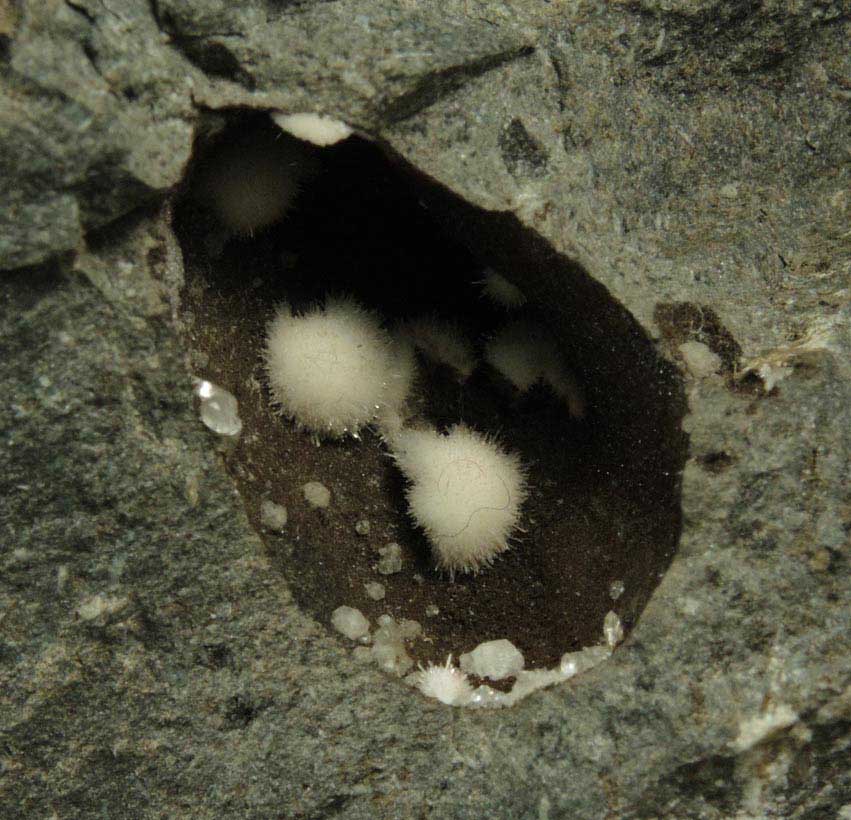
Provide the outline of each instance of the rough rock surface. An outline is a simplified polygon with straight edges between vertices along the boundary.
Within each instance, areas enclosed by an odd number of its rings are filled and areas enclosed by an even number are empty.
[[[12,270],[0,279],[2,544],[0,560],[0,815],[12,817],[825,817],[851,814],[851,588],[849,584],[851,349],[848,135],[851,131],[849,9],[843,2],[770,2],[488,3],[469,0],[412,3],[179,0],[4,0],[0,5],[0,266]],[[323,111],[382,138],[420,168],[477,205],[514,211],[558,249],[581,262],[653,334],[672,361],[684,340],[702,341],[727,353],[727,373],[688,382],[690,455],[683,479],[684,530],[678,555],[632,636],[607,665],[501,713],[450,712],[350,659],[326,629],[298,612],[282,579],[272,572],[217,457],[218,442],[196,420],[186,355],[174,327],[181,261],[159,201],[180,180],[204,112],[229,105]]]

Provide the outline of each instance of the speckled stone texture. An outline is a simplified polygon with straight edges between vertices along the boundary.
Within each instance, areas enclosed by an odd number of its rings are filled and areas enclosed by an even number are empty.
[[[479,818],[818,818],[851,816],[851,585],[849,577],[851,414],[851,345],[848,135],[851,131],[850,10],[844,1],[545,3],[223,0],[0,1],[0,267],[0,386],[0,522],[0,817]],[[685,371],[691,454],[683,476],[684,528],[680,551],[632,636],[608,664],[501,713],[457,711],[425,701],[370,667],[357,665],[329,632],[297,611],[284,581],[269,566],[219,460],[220,442],[200,425],[192,405],[190,367],[175,324],[182,261],[168,224],[167,193],[180,181],[202,113],[229,105],[323,111],[383,139],[415,165],[478,206],[512,211],[606,286]],[[723,374],[697,379],[683,367],[678,345],[702,340],[727,357]]]

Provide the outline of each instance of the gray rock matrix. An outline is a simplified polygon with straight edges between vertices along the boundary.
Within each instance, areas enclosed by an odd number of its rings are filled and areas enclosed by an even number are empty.
[[[0,386],[0,523],[0,816],[7,818],[653,818],[851,818],[851,626],[849,452],[851,441],[851,174],[851,8],[843,0],[636,0],[615,3],[450,0],[386,3],[376,0],[1,0],[0,5],[0,268]],[[353,658],[325,629],[298,611],[282,578],[272,570],[192,403],[189,363],[175,324],[182,261],[167,218],[168,194],[181,179],[202,114],[229,106],[325,112],[383,140],[460,196],[487,209],[510,210],[609,289],[685,373],[690,451],[683,478],[684,527],[679,552],[627,643],[605,665],[503,712],[456,711],[428,701]],[[661,303],[709,309],[742,348],[740,373],[724,377],[691,374],[657,322]]]

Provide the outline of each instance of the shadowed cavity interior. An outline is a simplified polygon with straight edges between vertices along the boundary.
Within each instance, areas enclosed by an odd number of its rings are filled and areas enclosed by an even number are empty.
[[[200,375],[226,388],[238,398],[243,434],[223,455],[251,518],[299,605],[325,625],[339,605],[358,607],[372,622],[383,613],[420,622],[425,633],[408,650],[415,660],[437,662],[491,639],[507,638],[524,652],[527,667],[555,664],[563,653],[601,642],[603,616],[613,608],[629,632],[674,555],[681,527],[680,476],[687,444],[680,423],[685,408],[681,382],[631,316],[586,272],[508,214],[481,211],[423,175],[390,150],[356,136],[326,150],[303,146],[311,168],[285,218],[252,236],[228,236],[192,189],[191,175],[212,162],[223,145],[270,132],[266,118],[234,111],[224,132],[197,145],[195,166],[175,210],[175,225],[187,267],[182,311]],[[262,362],[265,326],[283,300],[299,309],[320,302],[329,294],[349,294],[381,315],[387,327],[428,314],[458,322],[474,345],[480,364],[464,384],[451,369],[420,357],[413,402],[418,417],[444,429],[458,422],[495,434],[527,464],[530,492],[514,544],[487,572],[450,578],[435,571],[427,542],[406,516],[403,479],[375,434],[315,446],[310,436],[273,411]],[[571,419],[563,400],[541,385],[521,395],[481,359],[485,339],[519,316],[550,333],[585,392],[589,409],[584,420]],[[489,267],[521,288],[529,302],[511,312],[483,298],[480,282]],[[259,518],[264,498],[286,506],[290,519],[281,534],[264,531]],[[392,542],[402,545],[403,570],[388,576],[377,573],[378,549]],[[316,480],[333,492],[330,507],[316,510],[305,502],[301,487]],[[384,584],[385,598],[375,602],[365,591],[369,581]],[[367,535],[357,534],[355,524],[365,519],[371,524]],[[624,593],[614,601],[609,587],[623,581]]]

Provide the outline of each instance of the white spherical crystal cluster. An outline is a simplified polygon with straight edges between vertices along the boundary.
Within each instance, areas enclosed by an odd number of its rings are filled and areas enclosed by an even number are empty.
[[[428,536],[437,566],[454,576],[455,572],[477,572],[509,547],[509,539],[518,525],[521,507],[527,495],[525,474],[518,456],[505,450],[491,438],[462,424],[454,426],[445,436],[434,430],[406,429],[394,440],[394,455],[401,470],[408,480],[407,498],[411,515]]]
[[[412,373],[407,363],[397,355],[397,350],[375,316],[350,298],[328,297],[324,308],[316,307],[295,317],[286,305],[280,308],[267,329],[265,361],[272,396],[282,413],[293,418],[301,426],[320,436],[338,439],[348,434],[356,437],[361,428],[373,422],[383,410],[403,402],[409,390]]]
[[[426,696],[433,698],[447,705],[454,706],[463,706],[470,703],[474,690],[467,678],[466,674],[452,664],[451,654],[444,665],[438,665],[430,664],[412,675],[409,681],[414,685]]]
[[[428,358],[447,365],[456,371],[462,379],[469,378],[476,366],[476,361],[473,348],[458,325],[452,322],[435,317],[422,317],[404,323],[399,330],[400,337],[408,340]]]
[[[527,301],[522,291],[505,277],[489,268],[484,273],[484,279],[480,282],[483,294],[496,304],[509,309],[522,307]]]
[[[264,133],[248,135],[213,149],[199,175],[198,195],[215,213],[221,223],[233,233],[249,236],[281,219],[292,204],[302,181],[312,164],[303,145],[296,140],[282,134],[276,135]]]
[[[415,383],[417,366],[415,351],[413,345],[407,340],[397,335],[392,338],[393,373],[387,384],[387,392],[384,403],[378,408],[376,425],[381,435],[387,440],[392,439],[403,427],[408,414],[408,398]]]
[[[575,418],[584,418],[586,411],[586,403],[584,393],[573,374],[563,365],[558,349],[553,341],[542,333],[539,328],[526,321],[520,320],[509,324],[489,340],[485,348],[485,360],[516,387],[518,391],[524,392],[540,381],[546,383],[567,405],[569,414]]]

